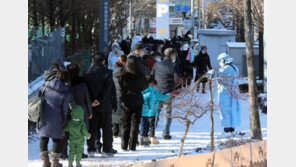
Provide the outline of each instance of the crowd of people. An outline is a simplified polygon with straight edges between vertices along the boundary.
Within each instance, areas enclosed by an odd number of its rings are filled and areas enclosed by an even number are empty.
[[[63,165],[58,160],[68,158],[69,167],[73,166],[73,161],[76,160],[76,166],[80,166],[81,158],[94,157],[95,153],[102,154],[102,157],[111,157],[118,152],[113,147],[113,138],[121,138],[121,151],[136,151],[137,145],[147,146],[159,143],[155,135],[155,131],[159,117],[159,113],[164,109],[163,140],[169,140],[173,137],[170,134],[172,107],[172,101],[178,90],[185,84],[190,84],[193,77],[193,68],[196,68],[197,74],[196,80],[206,74],[211,74],[207,71],[212,69],[206,46],[202,46],[199,53],[195,54],[192,49],[189,38],[183,38],[179,37],[164,41],[136,35],[133,41],[117,39],[111,44],[109,56],[99,52],[92,54],[92,65],[85,71],[81,71],[77,64],[70,64],[66,68],[61,60],[54,60],[50,69],[45,72],[45,83],[37,92],[38,97],[44,90],[44,97],[42,122],[38,122],[37,130],[40,135],[40,149],[43,167],[59,167]],[[229,84],[220,82],[220,98],[222,122],[225,132],[230,133],[235,131],[234,127],[240,125],[239,112],[239,105],[222,85]],[[219,78],[223,75],[237,77],[239,74],[238,69],[226,53],[218,57],[221,65]],[[206,91],[205,85],[207,81],[205,78],[202,82],[202,94]],[[53,141],[51,152],[47,150],[49,139]],[[83,151],[86,136],[87,140],[87,155]],[[236,78],[232,78],[231,83],[237,87]],[[48,155],[52,157],[51,163]]]

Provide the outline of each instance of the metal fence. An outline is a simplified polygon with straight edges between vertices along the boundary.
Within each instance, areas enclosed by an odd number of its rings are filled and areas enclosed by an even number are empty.
[[[65,53],[65,28],[61,28],[47,35],[33,40],[29,40],[28,49],[28,79],[29,83],[37,78],[43,74],[45,70],[47,70],[50,68],[52,60],[58,58],[59,58],[64,61]]]

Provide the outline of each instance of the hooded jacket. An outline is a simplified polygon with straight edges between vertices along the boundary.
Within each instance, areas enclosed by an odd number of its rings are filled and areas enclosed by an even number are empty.
[[[114,42],[111,47],[112,51],[109,53],[108,62],[108,69],[113,70],[114,70],[115,66],[114,68],[114,64],[118,61],[119,56],[123,55],[125,53],[119,49],[120,47],[118,43],[116,42]],[[118,51],[113,50],[115,49],[113,48],[118,47]]]
[[[77,143],[86,141],[85,140],[84,137],[89,137],[90,135],[86,128],[86,126],[83,120],[84,112],[83,108],[81,106],[77,105],[76,105],[72,107],[72,119],[64,126],[63,130],[69,132],[69,141],[70,143],[75,142]]]
[[[163,95],[157,92],[158,91],[151,86],[149,86],[146,90],[142,91],[143,96],[144,100],[144,102],[142,110],[142,116],[149,117],[157,116],[158,114],[158,105],[159,101],[163,101],[167,100],[170,96],[170,93],[166,94],[168,95]]]
[[[51,138],[60,139],[62,135],[62,128],[63,124],[66,120],[69,110],[70,97],[70,93],[67,86],[63,82],[56,78],[54,78],[47,84],[44,95],[44,102],[42,107],[43,107],[42,121],[43,125],[39,131],[37,128],[37,132],[41,135],[39,136]],[[39,97],[42,92],[44,86],[41,86],[37,92],[37,97],[38,95]]]
[[[142,40],[141,36],[137,35],[138,36],[135,36],[132,42],[131,47],[131,49],[132,53],[134,50],[133,51],[133,46],[140,41],[142,41]]]

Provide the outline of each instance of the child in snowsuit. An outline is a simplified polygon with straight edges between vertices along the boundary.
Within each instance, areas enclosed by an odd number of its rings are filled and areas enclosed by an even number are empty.
[[[81,161],[84,145],[85,139],[85,135],[89,140],[90,136],[90,135],[87,130],[86,125],[84,121],[84,111],[81,106],[77,105],[76,105],[72,107],[72,119],[67,123],[63,129],[64,131],[68,131],[69,133],[69,147],[70,147],[68,160],[69,162],[69,167],[73,167],[74,156],[76,156],[76,165],[77,167],[81,167],[80,161]]]
[[[170,96],[170,93],[163,95],[157,92],[155,88],[157,84],[157,83],[153,76],[149,75],[147,78],[148,82],[149,82],[149,86],[146,90],[142,91],[144,102],[142,110],[142,113],[140,127],[140,140],[139,144],[142,145],[157,144],[159,143],[156,138],[155,135],[155,121],[158,114],[158,105],[159,101],[163,101],[167,100]],[[149,133],[149,138],[148,135],[148,131]]]

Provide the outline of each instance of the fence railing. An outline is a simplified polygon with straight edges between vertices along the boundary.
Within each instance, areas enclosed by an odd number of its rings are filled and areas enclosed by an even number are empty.
[[[58,58],[62,60],[64,60],[65,54],[65,28],[61,28],[42,37],[34,39],[35,40],[29,40],[28,47],[28,79],[29,83],[37,78],[43,74],[45,70],[47,70],[50,68],[52,60]]]

